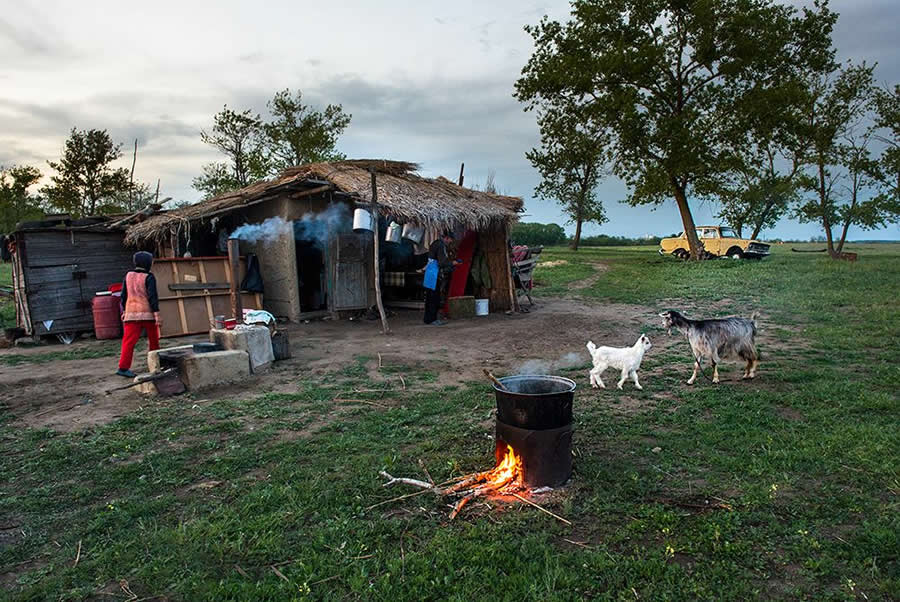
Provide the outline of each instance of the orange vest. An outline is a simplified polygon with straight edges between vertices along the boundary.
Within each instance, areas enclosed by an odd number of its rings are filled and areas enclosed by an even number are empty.
[[[123,321],[152,321],[156,318],[150,304],[147,292],[146,281],[149,274],[131,271],[127,273],[125,283],[127,290],[127,295],[124,313]]]

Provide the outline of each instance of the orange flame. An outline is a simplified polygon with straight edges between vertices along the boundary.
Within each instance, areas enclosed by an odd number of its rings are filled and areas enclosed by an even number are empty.
[[[495,469],[490,473],[487,479],[487,484],[495,488],[500,488],[516,480],[521,476],[522,464],[521,459],[515,452],[512,446],[507,445],[506,454]]]

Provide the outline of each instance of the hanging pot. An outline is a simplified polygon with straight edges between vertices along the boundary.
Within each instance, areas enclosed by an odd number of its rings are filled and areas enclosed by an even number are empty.
[[[392,221],[387,229],[385,238],[386,242],[395,243],[400,243],[401,241],[402,229],[401,225],[396,222]]]
[[[353,223],[353,231],[357,233],[372,232],[374,229],[374,220],[371,214],[367,209],[361,208],[356,208],[354,212]]]
[[[402,238],[409,240],[417,244],[421,244],[424,236],[425,229],[419,226],[415,226],[411,224],[404,224],[402,231]]]

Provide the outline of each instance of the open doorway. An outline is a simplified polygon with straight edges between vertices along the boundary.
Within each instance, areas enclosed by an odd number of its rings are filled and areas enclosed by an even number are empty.
[[[295,238],[295,250],[298,275],[299,297],[301,313],[314,312],[326,310],[328,301],[327,297],[326,276],[325,255],[319,241]]]

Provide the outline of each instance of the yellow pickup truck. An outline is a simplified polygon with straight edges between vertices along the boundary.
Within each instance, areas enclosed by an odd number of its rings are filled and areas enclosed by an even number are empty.
[[[770,253],[770,245],[755,240],[739,238],[732,228],[723,226],[700,226],[696,228],[697,235],[706,252],[714,256],[736,259],[746,258],[761,259]],[[679,237],[661,239],[659,254],[670,254],[680,258],[688,258],[690,253],[687,237],[682,233]]]

